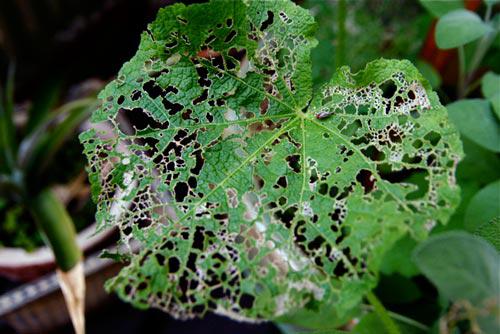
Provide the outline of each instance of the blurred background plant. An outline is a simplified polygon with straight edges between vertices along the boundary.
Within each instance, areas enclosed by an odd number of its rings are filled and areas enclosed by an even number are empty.
[[[83,201],[70,192],[77,192],[81,194],[82,183],[86,179],[83,170],[84,162],[78,160],[79,144],[68,142],[79,126],[90,114],[97,104],[96,96],[77,99],[54,108],[58,100],[59,82],[55,80],[43,86],[40,93],[25,110],[16,110],[14,102],[14,68],[10,67],[4,93],[0,98],[0,245],[10,247],[20,247],[29,251],[41,246],[41,239],[52,249],[58,269],[61,285],[69,283],[68,293],[78,299],[83,299],[84,283],[82,264],[82,253],[76,241],[76,228],[81,228],[83,224],[92,222],[93,210],[89,199],[88,192],[83,194]],[[83,309],[68,299],[68,308],[74,321],[77,333],[83,333]],[[60,186],[57,190],[52,184],[72,182],[70,186]],[[75,199],[71,214],[69,199]],[[78,217],[76,226],[72,216]],[[77,178],[75,173],[82,174],[83,177]]]
[[[418,246],[409,236],[400,240],[385,257],[379,283],[370,301],[353,311],[349,319],[332,319],[326,310],[317,319],[308,315],[298,321],[303,328],[282,323],[277,324],[284,333],[312,332],[311,327],[323,327],[323,333],[350,331],[356,333],[496,333],[499,325],[499,263],[498,259],[500,228],[500,132],[499,128],[500,74],[499,0],[297,0],[298,4],[310,9],[318,24],[318,46],[312,53],[314,84],[316,88],[329,79],[336,68],[345,64],[358,71],[368,62],[379,57],[409,59],[415,63],[437,92],[460,132],[466,156],[459,164],[456,178],[462,190],[462,202],[447,226],[437,226],[428,241]],[[12,142],[20,143],[32,137],[36,128],[50,128],[52,133],[68,119],[78,105],[71,96],[68,88],[88,79],[109,80],[135,52],[141,33],[160,7],[178,1],[168,0],[133,1],[129,0],[1,0],[0,5],[0,78],[5,78],[9,64],[15,59],[17,64],[15,96],[6,99],[10,111],[15,100],[14,124],[26,124],[17,128]],[[275,327],[227,325],[231,321],[210,317],[207,321],[173,325],[172,319],[163,322],[166,316],[150,311],[140,314],[123,306],[105,310],[93,328],[93,333],[109,332],[121,325],[122,333],[134,333],[146,328],[157,332],[196,333],[202,329],[207,333],[221,333],[221,326],[211,329],[208,323],[223,324],[240,333],[279,333]],[[69,131],[63,146],[57,147],[51,160],[31,152],[31,170],[24,165],[23,173],[38,182],[28,182],[28,192],[33,195],[48,185],[77,182],[84,161],[74,131]],[[16,199],[0,195],[0,243],[32,249],[41,245],[42,240],[30,218],[30,211]],[[67,207],[77,229],[93,220],[93,208],[85,203],[80,214]],[[40,159],[52,163],[39,170],[37,163]],[[48,140],[45,133],[36,140],[36,146]],[[0,162],[1,173],[11,176]],[[133,326],[129,325],[134,319],[143,319]]]
[[[89,115],[96,102],[96,98],[91,96],[72,101],[55,108],[58,99],[59,83],[55,82],[44,87],[41,93],[29,105],[23,104],[14,113],[13,96],[13,70],[7,82],[6,93],[0,108],[0,127],[1,131],[0,146],[2,153],[0,157],[0,218],[0,245],[7,247],[20,247],[30,251],[43,245],[43,239],[37,228],[30,220],[39,214],[34,211],[32,199],[54,184],[68,184],[81,174],[85,162],[81,159],[79,143],[71,140],[77,128]],[[76,203],[69,210],[73,213],[80,212],[70,223],[80,230],[93,220],[94,209],[86,197],[84,202]],[[56,188],[62,199],[70,199],[65,191],[70,189]],[[53,204],[55,210],[60,204]],[[59,218],[64,222],[68,218]],[[43,221],[40,227],[44,228]],[[50,193],[47,197],[53,197]]]

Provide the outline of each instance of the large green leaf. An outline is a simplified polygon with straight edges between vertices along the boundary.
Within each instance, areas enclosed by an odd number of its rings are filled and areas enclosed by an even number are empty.
[[[447,13],[439,19],[436,28],[436,42],[439,48],[444,49],[449,49],[459,47],[475,40],[481,37],[492,29],[485,23],[481,19],[477,14],[471,11],[463,9],[459,9]]]
[[[496,299],[498,304],[499,291],[500,271],[497,252],[490,244],[479,238],[464,232],[453,231],[433,236],[417,247],[414,253],[414,258],[421,271],[435,284],[442,295],[452,301],[467,300],[479,307],[486,299]]]
[[[275,318],[295,309],[318,310],[322,302],[331,305],[340,317],[359,303],[363,295],[373,287],[383,253],[406,232],[421,240],[436,223],[445,223],[459,201],[454,172],[462,153],[458,135],[428,83],[408,61],[377,60],[355,75],[343,67],[312,99],[310,49],[317,43],[312,36],[315,25],[308,12],[288,1],[258,1],[238,2],[215,1],[186,7],[180,4],[163,9],[142,37],[138,52],[101,93],[102,105],[92,116],[96,127],[80,136],[90,163],[89,170],[93,196],[98,204],[97,219],[101,228],[118,225],[122,242],[130,246],[130,263],[107,286],[138,307],[158,307],[177,317],[188,318],[213,311],[240,319]],[[140,249],[136,255],[131,250],[136,243]]]
[[[467,100],[459,100],[447,106],[450,118],[458,128],[461,134],[467,138],[483,147],[495,152],[500,152],[500,128],[499,123],[495,116],[492,112],[488,101],[480,99],[471,99]]]

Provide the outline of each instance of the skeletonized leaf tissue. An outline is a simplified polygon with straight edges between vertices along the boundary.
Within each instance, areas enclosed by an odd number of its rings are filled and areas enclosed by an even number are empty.
[[[315,23],[307,11],[285,0],[281,1],[218,1],[187,6],[178,4],[162,9],[143,34],[138,51],[100,95],[103,104],[93,115],[94,128],[80,135],[88,158],[93,197],[98,204],[97,218],[101,229],[118,226],[124,246],[123,254],[130,262],[107,286],[138,307],[158,307],[178,318],[190,318],[211,311],[246,320],[272,319],[314,301],[328,303],[341,313],[356,305],[375,283],[382,255],[395,241],[407,233],[418,239],[424,238],[436,223],[445,223],[459,201],[459,193],[453,174],[462,154],[460,141],[435,93],[410,62],[381,59],[368,64],[365,69],[353,75],[345,66],[319,91],[312,92],[310,51],[315,45]],[[131,244],[139,245],[139,252],[133,253]]]

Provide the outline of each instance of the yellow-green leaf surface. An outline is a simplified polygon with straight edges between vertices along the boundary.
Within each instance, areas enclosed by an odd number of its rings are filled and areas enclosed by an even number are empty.
[[[340,314],[355,306],[374,285],[383,252],[408,231],[414,238],[422,239],[436,223],[445,223],[456,206],[459,196],[453,173],[462,153],[457,133],[447,120],[447,113],[428,84],[409,61],[377,60],[355,75],[344,67],[319,91],[312,93],[310,51],[315,45],[313,20],[307,11],[288,1],[216,1],[187,7],[179,4],[162,9],[142,37],[138,52],[101,93],[102,106],[93,114],[94,129],[80,135],[88,157],[93,196],[98,204],[97,218],[101,227],[118,226],[124,245],[138,245],[139,253],[123,251],[131,261],[107,286],[138,307],[158,307],[178,318],[190,318],[211,311],[245,320],[272,319],[299,308],[327,302]]]

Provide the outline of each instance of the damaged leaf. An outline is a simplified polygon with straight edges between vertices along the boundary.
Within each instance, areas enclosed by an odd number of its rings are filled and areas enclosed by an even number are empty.
[[[138,307],[156,307],[185,320],[211,311],[242,320],[273,319],[298,308],[318,309],[319,303],[331,304],[339,314],[349,311],[374,285],[383,253],[406,232],[418,239],[424,238],[436,223],[445,223],[459,201],[458,189],[453,175],[462,153],[457,133],[447,120],[447,113],[428,83],[408,61],[377,60],[355,75],[342,67],[330,82],[312,96],[310,49],[316,45],[313,20],[307,11],[288,1],[257,1],[239,2],[214,1],[187,7],[179,3],[161,10],[142,37],[138,52],[100,94],[102,105],[93,115],[94,128],[80,136],[88,158],[93,197],[98,204],[97,218],[101,229],[117,225],[132,261],[107,286]]]

